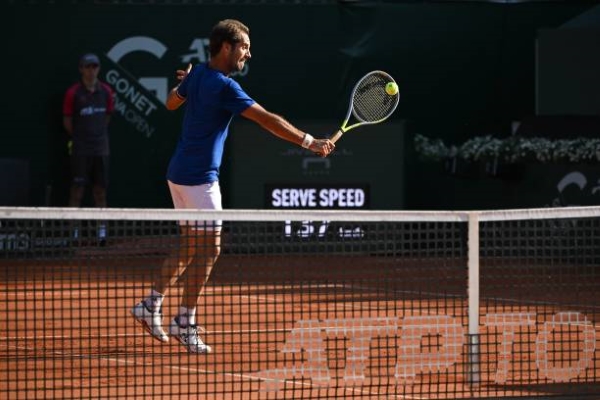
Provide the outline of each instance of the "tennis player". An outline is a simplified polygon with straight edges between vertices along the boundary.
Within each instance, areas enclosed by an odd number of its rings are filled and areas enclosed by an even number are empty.
[[[274,135],[325,157],[333,151],[334,145],[329,139],[317,139],[295,127],[282,117],[266,110],[250,97],[229,74],[240,71],[251,57],[249,28],[238,20],[227,19],[217,23],[212,29],[209,41],[210,61],[176,72],[180,83],[169,92],[166,105],[169,110],[175,110],[185,103],[186,107],[179,141],[168,167],[167,181],[175,208],[207,209],[222,210],[219,176],[225,142],[232,118],[237,115],[250,119]],[[172,320],[168,328],[169,335],[178,340],[191,353],[211,353],[211,347],[205,344],[198,335],[198,328],[196,324],[196,308],[204,286],[220,253],[220,243],[221,221],[192,222],[180,221],[180,249],[164,261],[160,272],[147,297],[132,308],[131,313],[153,337],[162,342],[168,342],[168,334],[163,330],[161,306],[168,289],[178,280],[180,274],[183,281],[183,292],[178,313]]]

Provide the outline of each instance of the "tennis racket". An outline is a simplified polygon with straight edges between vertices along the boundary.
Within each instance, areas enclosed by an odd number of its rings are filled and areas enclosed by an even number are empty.
[[[351,94],[349,106],[346,116],[339,130],[329,138],[334,143],[339,140],[344,133],[352,129],[365,125],[381,123],[391,116],[398,104],[400,96],[396,82],[387,72],[376,70],[368,73],[359,80],[354,87]],[[390,84],[391,82],[396,89],[395,93],[386,91],[386,85]],[[354,117],[354,121],[349,125],[351,117]]]

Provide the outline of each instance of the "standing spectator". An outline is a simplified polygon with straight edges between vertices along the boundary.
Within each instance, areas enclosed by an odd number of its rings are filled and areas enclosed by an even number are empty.
[[[69,145],[71,161],[71,182],[69,200],[69,207],[80,207],[87,186],[91,185],[94,203],[95,207],[107,207],[107,192],[109,172],[109,142],[108,127],[110,116],[114,109],[114,97],[113,90],[105,83],[98,79],[100,68],[100,61],[97,55],[89,53],[82,56],[79,61],[80,81],[69,87],[66,92],[63,104],[63,125],[70,137]],[[104,240],[106,233],[105,227],[100,225],[98,233],[100,240]]]

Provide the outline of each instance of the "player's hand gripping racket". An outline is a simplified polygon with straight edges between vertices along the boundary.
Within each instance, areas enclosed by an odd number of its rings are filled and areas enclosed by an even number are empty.
[[[356,84],[352,91],[349,107],[345,118],[340,128],[330,139],[334,144],[346,132],[357,127],[364,125],[381,123],[391,116],[398,104],[400,96],[397,85],[393,78],[387,73],[379,70],[375,70],[366,74]],[[349,125],[351,116],[355,117],[355,121]]]

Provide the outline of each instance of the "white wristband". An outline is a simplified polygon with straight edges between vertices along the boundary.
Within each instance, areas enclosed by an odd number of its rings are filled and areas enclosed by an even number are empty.
[[[301,145],[303,148],[308,149],[312,144],[314,140],[314,137],[311,135],[307,133],[304,137]]]

